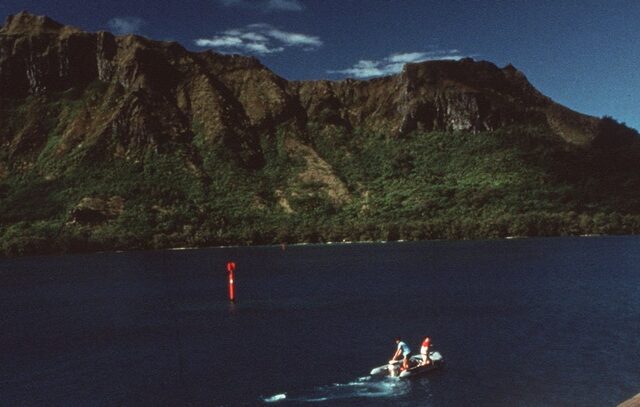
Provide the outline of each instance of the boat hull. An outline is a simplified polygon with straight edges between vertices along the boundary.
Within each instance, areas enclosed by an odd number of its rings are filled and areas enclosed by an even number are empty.
[[[399,361],[377,367],[371,370],[370,374],[373,376],[381,376],[379,375],[403,378],[409,378],[425,374],[431,371],[437,370],[443,367],[444,361],[440,353],[438,352],[430,352],[429,356],[430,362],[429,364],[422,366],[419,364],[422,360],[421,355],[415,355],[410,358],[410,368],[406,370],[401,370],[400,367],[401,363]]]

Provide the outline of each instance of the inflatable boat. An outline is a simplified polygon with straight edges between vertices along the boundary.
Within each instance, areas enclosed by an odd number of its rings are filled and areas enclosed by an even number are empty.
[[[371,370],[370,374],[373,376],[387,376],[403,378],[409,378],[424,374],[431,371],[439,369],[445,364],[441,354],[436,351],[432,352],[429,352],[429,357],[430,363],[426,365],[419,365],[422,361],[422,355],[414,355],[409,358],[409,368],[405,370],[401,368],[402,362],[401,360],[395,361],[382,366],[377,367]]]

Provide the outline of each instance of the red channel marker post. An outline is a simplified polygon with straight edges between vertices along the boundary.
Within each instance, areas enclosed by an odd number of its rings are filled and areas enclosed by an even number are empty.
[[[234,277],[234,273],[236,266],[235,262],[228,262],[227,265],[228,277],[229,295],[229,299],[231,302],[235,302],[235,294]]]

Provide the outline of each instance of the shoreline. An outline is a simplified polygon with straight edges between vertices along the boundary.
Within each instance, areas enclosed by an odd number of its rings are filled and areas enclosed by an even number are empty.
[[[243,245],[244,244],[228,245],[206,246],[181,246],[157,249],[151,248],[143,249],[119,250],[107,250],[85,251],[45,254],[36,254],[21,256],[0,256],[0,261],[16,260],[23,259],[49,257],[76,256],[86,256],[106,254],[140,253],[143,252],[174,252],[198,250],[223,249],[254,248],[280,248],[284,251],[288,247],[358,245],[371,244],[406,243],[413,243],[426,242],[430,243],[441,242],[471,242],[494,241],[516,241],[532,239],[586,238],[640,237],[640,234],[582,234],[578,235],[542,236],[509,236],[498,238],[474,239],[441,239],[419,240],[408,240],[404,239],[394,240],[379,240],[345,241],[309,242],[299,242],[291,243]]]

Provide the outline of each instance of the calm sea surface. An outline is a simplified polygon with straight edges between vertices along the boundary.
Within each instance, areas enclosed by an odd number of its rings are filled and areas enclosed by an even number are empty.
[[[369,244],[242,248],[47,257],[0,261],[0,406],[54,405],[255,406],[613,406],[640,391],[640,237],[602,237],[482,241]],[[368,376],[370,369],[387,361],[394,352],[394,336],[401,335],[416,350],[421,339],[427,334],[446,360],[446,369],[416,380],[375,379]],[[237,304],[227,302],[226,261],[236,261]]]

